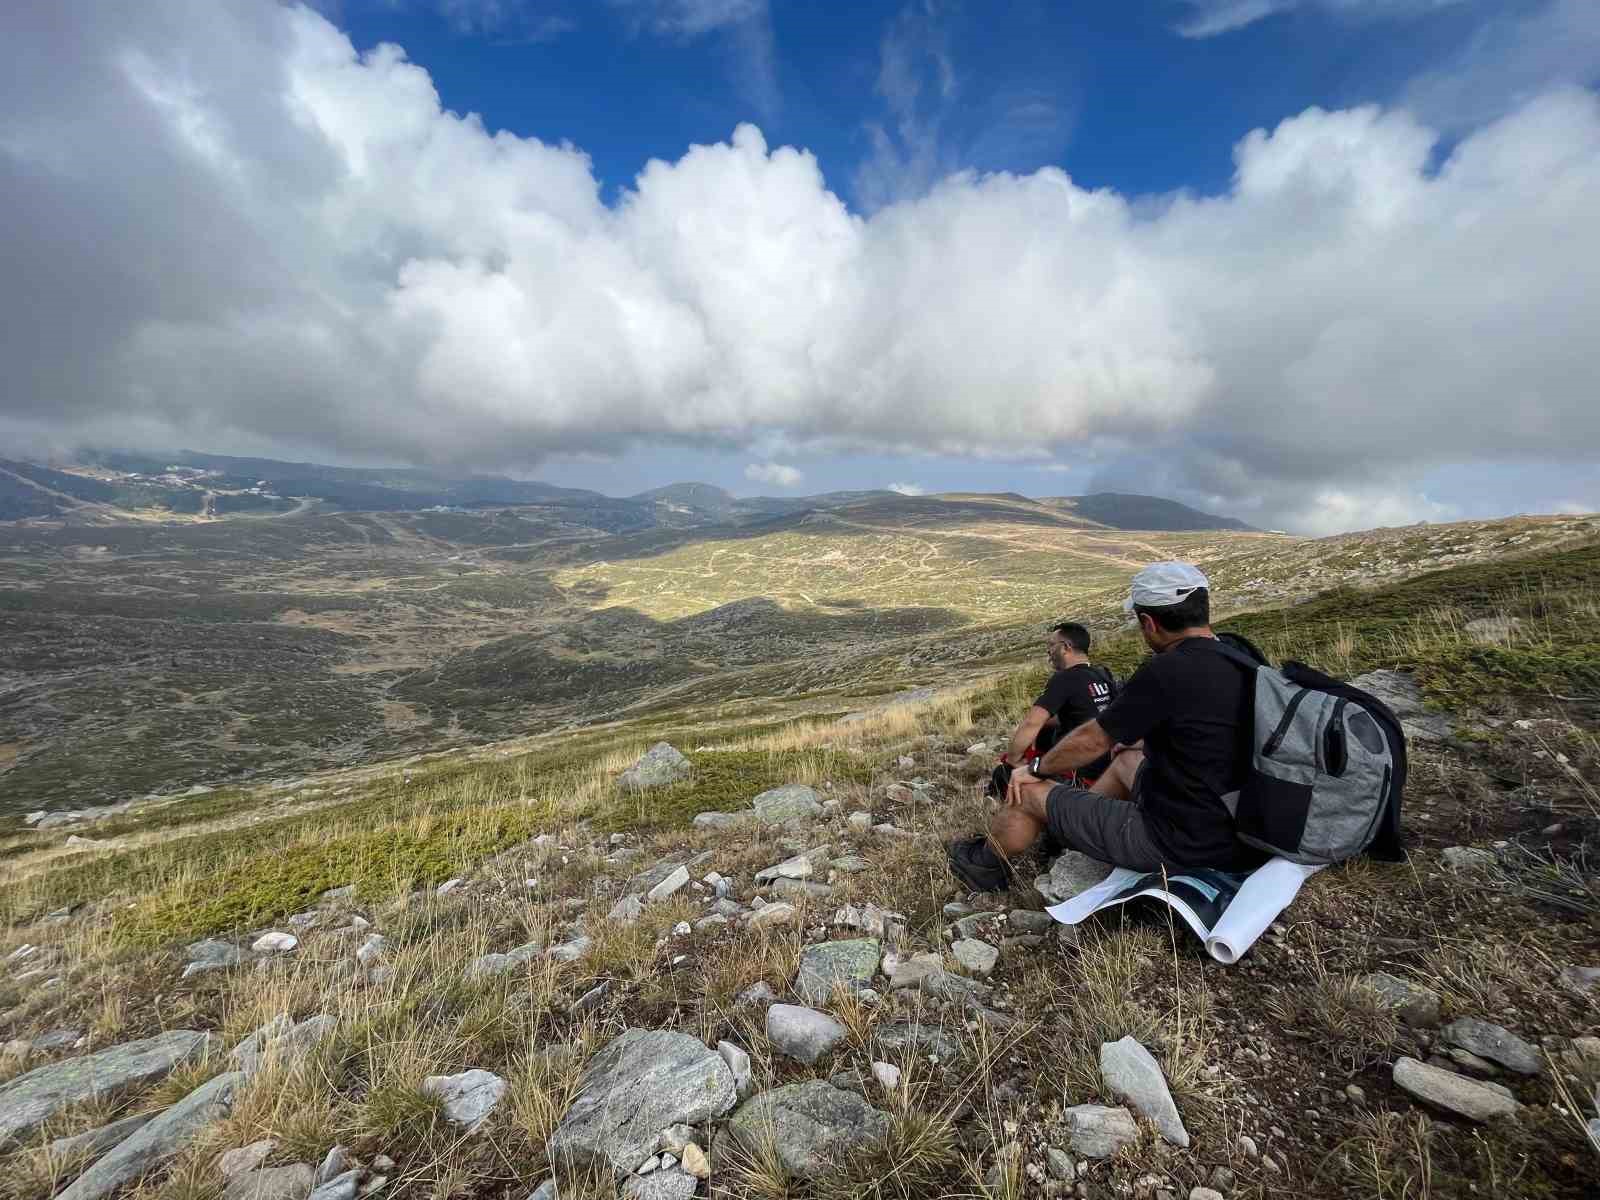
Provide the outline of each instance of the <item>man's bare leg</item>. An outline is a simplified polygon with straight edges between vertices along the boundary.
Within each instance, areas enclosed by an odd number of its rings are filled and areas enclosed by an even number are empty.
[[[1050,780],[1023,785],[1021,804],[1005,804],[993,815],[988,836],[993,849],[1008,861],[1024,853],[1033,846],[1047,827],[1046,804],[1049,793],[1058,785]],[[1131,798],[1135,776],[1144,758],[1143,750],[1127,749],[1119,753],[1090,790],[1124,800]]]
[[[1107,768],[1091,788],[1095,792],[1123,800],[1131,799],[1137,771],[1144,761],[1144,751],[1130,748],[1117,754]]]

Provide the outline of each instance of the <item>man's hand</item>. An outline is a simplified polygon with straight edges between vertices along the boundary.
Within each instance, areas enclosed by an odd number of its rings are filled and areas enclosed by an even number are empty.
[[[1027,767],[1019,766],[1011,773],[1005,801],[1008,806],[1020,806],[1023,802],[1023,785],[1040,782],[1039,778]]]

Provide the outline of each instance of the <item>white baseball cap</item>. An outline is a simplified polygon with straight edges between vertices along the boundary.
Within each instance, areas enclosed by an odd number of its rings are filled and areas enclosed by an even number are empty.
[[[1193,591],[1200,588],[1209,588],[1208,578],[1194,565],[1179,561],[1164,561],[1145,567],[1133,577],[1129,597],[1124,603],[1125,612],[1133,612],[1136,605],[1142,607],[1165,607],[1180,603]]]

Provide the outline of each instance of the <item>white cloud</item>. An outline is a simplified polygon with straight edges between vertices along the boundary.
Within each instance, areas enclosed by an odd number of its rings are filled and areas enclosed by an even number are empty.
[[[744,469],[745,478],[755,482],[786,488],[795,487],[804,480],[804,473],[795,467],[774,462],[750,463]]]
[[[755,107],[756,114],[771,121],[781,108],[775,39],[768,0],[609,0],[610,5],[632,21],[636,29],[647,29],[660,36],[687,41],[715,34],[723,37],[730,55],[734,77],[744,97]]]
[[[1581,460],[1600,442],[1593,345],[1600,291],[1580,265],[1600,259],[1600,100],[1579,88],[1542,93],[1463,139],[1438,163],[1433,132],[1404,111],[1309,111],[1241,138],[1229,192],[1136,205],[1112,190],[1085,190],[1060,171],[945,177],[924,194],[861,217],[832,194],[811,154],[768,145],[756,127],[645,168],[620,204],[606,207],[582,150],[489,130],[443,109],[428,74],[391,46],[358,55],[340,32],[310,10],[252,3],[110,5],[69,0],[0,12],[0,188],[10,217],[0,238],[8,268],[0,303],[0,441],[161,439],[167,446],[282,448],[493,469],[641,444],[743,449],[762,458],[842,449],[1140,466],[1129,489],[1217,497],[1253,523],[1318,527],[1428,514],[1416,481],[1439,463]]]
[[[1363,19],[1410,17],[1463,3],[1467,0],[1182,0],[1193,12],[1174,28],[1184,37],[1205,38],[1232,32],[1272,16],[1304,8],[1318,8],[1344,17]]]
[[[886,485],[886,490],[905,496],[914,497],[925,495],[927,490],[918,484],[905,482],[894,482]]]

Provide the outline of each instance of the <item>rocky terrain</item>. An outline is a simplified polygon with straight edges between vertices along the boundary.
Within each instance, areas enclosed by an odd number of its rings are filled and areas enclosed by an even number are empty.
[[[648,724],[330,772],[299,784],[124,810],[18,822],[0,857],[0,1196],[306,1197],[989,1197],[1588,1196],[1600,1176],[1600,883],[1591,858],[1600,827],[1600,650],[1592,626],[1600,546],[1590,541],[1520,559],[1457,567],[1364,593],[1358,606],[1343,592],[1238,618],[1238,627],[1399,699],[1411,741],[1407,864],[1354,863],[1320,873],[1239,965],[1223,967],[1157,911],[1102,914],[1075,928],[1056,924],[1042,906],[1097,874],[1089,861],[1028,861],[1009,894],[968,897],[943,870],[941,843],[986,819],[977,788],[1001,736],[1030,697],[1031,676],[1002,673],[833,717],[657,730]],[[1105,658],[1131,662],[1132,644],[1110,639]]]

